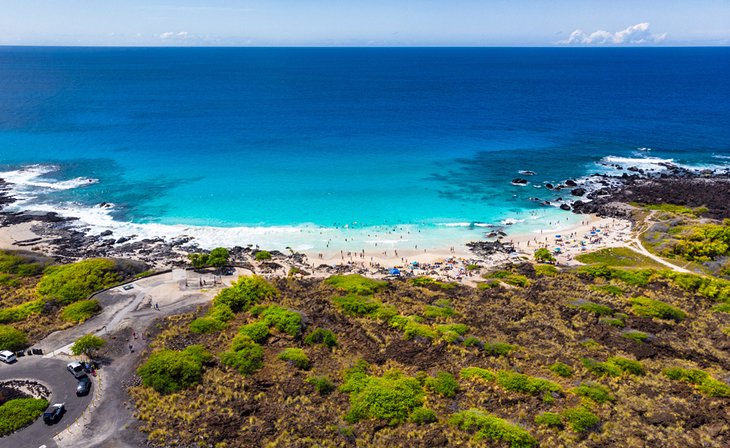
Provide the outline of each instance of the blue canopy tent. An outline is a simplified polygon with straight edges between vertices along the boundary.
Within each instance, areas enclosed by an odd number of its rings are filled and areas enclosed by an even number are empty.
[[[400,275],[401,273],[399,269],[395,268],[391,268],[389,271],[391,275]]]

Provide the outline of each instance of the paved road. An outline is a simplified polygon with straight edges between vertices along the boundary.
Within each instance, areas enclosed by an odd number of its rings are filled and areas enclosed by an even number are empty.
[[[52,391],[49,400],[50,404],[61,402],[65,403],[66,412],[57,424],[47,426],[40,418],[30,426],[14,434],[0,439],[0,446],[20,448],[35,448],[45,444],[48,448],[57,447],[56,443],[52,440],[55,435],[70,425],[81,415],[91,401],[94,385],[90,394],[84,397],[77,397],[75,393],[77,382],[74,378],[66,369],[66,362],[58,359],[50,359],[39,356],[26,356],[19,359],[16,363],[8,364],[0,363],[0,381],[14,379],[27,379],[36,380],[47,386]]]

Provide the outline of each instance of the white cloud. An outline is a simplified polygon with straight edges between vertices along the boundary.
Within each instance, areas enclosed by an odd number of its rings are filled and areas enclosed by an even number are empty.
[[[159,38],[164,40],[173,39],[186,39],[189,37],[189,33],[185,31],[180,31],[182,32],[165,32],[158,35]]]
[[[649,23],[643,22],[614,33],[602,30],[598,30],[592,33],[588,34],[580,30],[573,31],[567,39],[559,42],[560,44],[579,45],[632,45],[661,43],[666,37],[666,33],[656,34],[651,33]]]

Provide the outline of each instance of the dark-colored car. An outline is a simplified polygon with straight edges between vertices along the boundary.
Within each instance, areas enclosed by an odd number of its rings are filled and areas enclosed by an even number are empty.
[[[65,407],[63,403],[56,403],[51,406],[45,411],[43,415],[43,419],[46,424],[52,424],[58,422],[65,411]]]
[[[78,378],[79,381],[77,386],[76,393],[77,396],[84,396],[88,394],[90,390],[91,386],[91,382],[90,378],[86,375]]]

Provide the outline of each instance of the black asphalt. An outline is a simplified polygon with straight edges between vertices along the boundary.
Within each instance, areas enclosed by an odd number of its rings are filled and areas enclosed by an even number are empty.
[[[0,381],[15,379],[21,379],[36,380],[45,385],[51,390],[49,404],[60,403],[65,403],[66,411],[58,423],[51,425],[46,425],[41,418],[29,426],[9,436],[0,438],[0,447],[25,448],[37,448],[44,445],[49,448],[57,447],[56,443],[52,440],[54,436],[72,424],[80,417],[91,401],[95,386],[95,379],[92,375],[92,388],[90,394],[84,397],[76,397],[76,391],[77,381],[66,368],[67,362],[59,359],[45,359],[40,356],[27,356],[19,358],[17,362],[10,364],[0,363]]]

